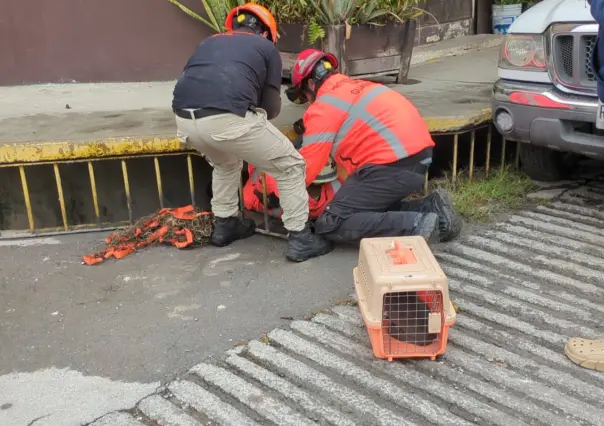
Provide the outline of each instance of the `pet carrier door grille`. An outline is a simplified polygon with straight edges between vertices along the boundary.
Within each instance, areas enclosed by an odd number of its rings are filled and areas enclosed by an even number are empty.
[[[389,355],[435,353],[441,345],[442,333],[444,322],[443,294],[439,291],[409,291],[403,292],[385,293],[383,299],[382,331],[384,352]]]

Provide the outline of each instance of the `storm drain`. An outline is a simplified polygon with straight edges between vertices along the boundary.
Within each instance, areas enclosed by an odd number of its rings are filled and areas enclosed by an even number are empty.
[[[601,207],[604,196],[604,182],[597,181],[565,194],[557,201],[511,215],[507,221],[437,250],[437,257],[448,276],[453,301],[458,307],[457,323],[451,330],[447,354],[438,361],[387,362],[374,359],[358,308],[351,306],[338,306],[307,321],[293,321],[287,329],[276,329],[265,337],[229,352],[224,359],[200,364],[156,394],[145,399],[129,412],[111,413],[93,425],[234,425],[461,425],[597,425],[604,424],[604,374],[578,368],[563,355],[563,346],[569,337],[604,338],[604,264],[604,212]]]

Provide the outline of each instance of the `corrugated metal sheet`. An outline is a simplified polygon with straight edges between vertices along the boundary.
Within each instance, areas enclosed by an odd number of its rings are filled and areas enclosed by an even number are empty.
[[[558,201],[511,215],[507,221],[438,249],[437,256],[449,277],[453,300],[459,306],[458,323],[452,328],[447,355],[438,361],[385,362],[374,359],[357,307],[339,306],[308,321],[293,321],[288,329],[273,330],[264,341],[254,341],[229,353],[225,359],[199,364],[183,377],[167,386],[163,391],[144,400],[131,413],[124,413],[111,424],[180,425],[220,424],[237,426],[263,424],[290,425],[506,425],[604,425],[604,374],[580,368],[569,362],[563,353],[563,347],[569,336],[604,337],[604,306],[602,294],[604,287],[604,213],[598,203],[604,194],[604,184],[596,182],[585,187],[567,192]]]

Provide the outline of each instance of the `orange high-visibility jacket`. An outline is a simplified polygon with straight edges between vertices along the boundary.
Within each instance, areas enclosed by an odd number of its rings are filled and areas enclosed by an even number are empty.
[[[262,192],[262,180],[258,171],[251,164],[248,167],[250,177],[246,183],[243,189],[244,206],[246,210],[264,212],[262,201],[255,195],[254,191]],[[337,180],[321,185],[321,193],[318,199],[314,199],[313,197],[309,197],[309,218],[317,218],[320,216],[327,205],[333,198],[338,189],[341,187],[341,182]],[[266,177],[267,195],[273,193],[279,198],[278,188],[275,179],[267,174]],[[269,209],[267,214],[280,219],[283,213],[282,208],[276,209]]]
[[[341,178],[368,164],[388,164],[410,156],[435,145],[426,124],[415,106],[399,93],[383,85],[367,81],[351,79],[341,74],[334,74],[327,79],[319,89],[316,100],[306,111],[303,118],[305,129],[303,146],[300,151],[307,163],[306,176],[307,186],[314,180],[331,156],[336,163]]]

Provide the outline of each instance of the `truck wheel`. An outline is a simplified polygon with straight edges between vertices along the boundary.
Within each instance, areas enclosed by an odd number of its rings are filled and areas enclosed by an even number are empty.
[[[570,168],[566,158],[566,154],[561,152],[552,150],[545,147],[538,146],[522,143],[520,153],[521,170],[533,180],[548,182],[562,180],[568,177],[572,169]]]

